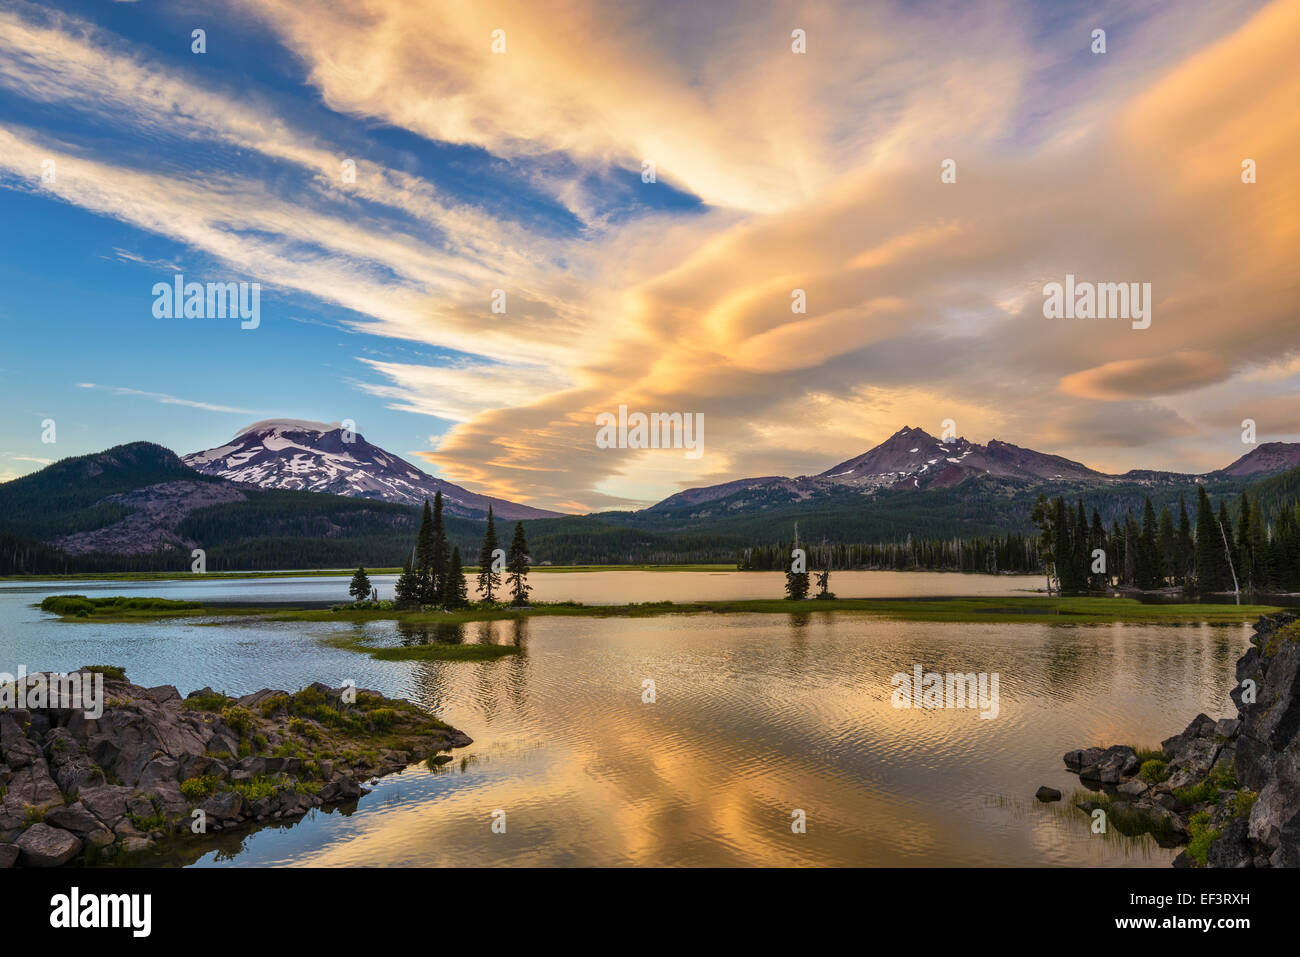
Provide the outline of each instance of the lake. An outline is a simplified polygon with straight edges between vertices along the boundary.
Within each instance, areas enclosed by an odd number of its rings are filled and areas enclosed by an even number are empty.
[[[294,690],[316,679],[336,686],[345,681],[412,699],[476,739],[437,771],[418,766],[383,781],[351,813],[315,811],[296,825],[218,836],[182,860],[200,865],[1092,865],[1166,866],[1175,853],[1145,838],[1090,834],[1087,817],[1067,804],[1041,805],[1032,796],[1043,783],[1070,795],[1078,784],[1060,760],[1066,750],[1090,744],[1152,744],[1182,729],[1196,713],[1229,714],[1234,662],[1248,644],[1249,626],[894,623],[855,613],[684,615],[633,619],[549,618],[452,626],[431,634],[404,632],[393,622],[329,625],[212,619],[210,623],[62,623],[31,606],[50,593],[145,594],[213,600],[295,601],[340,599],[347,579],[303,578],[122,583],[10,583],[0,586],[1,671],[73,668],[86,664],[119,664],[137,684],[175,684],[183,695],[205,684],[237,695],[268,686]],[[776,596],[779,574],[629,572],[533,574],[538,597],[609,602]],[[975,710],[896,709],[890,678],[919,664],[925,671],[998,673],[999,713],[986,721]],[[1038,579],[878,572],[833,575],[832,588],[843,597],[1023,593]],[[322,644],[320,638],[358,630],[377,643],[441,640],[519,644],[524,653],[489,662],[382,662]],[[505,811],[506,834],[490,830],[495,811]],[[807,817],[806,834],[790,830],[795,811]],[[655,703],[642,702],[646,680],[654,682]]]

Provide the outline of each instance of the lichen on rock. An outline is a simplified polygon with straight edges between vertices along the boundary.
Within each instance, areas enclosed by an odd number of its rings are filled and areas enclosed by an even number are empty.
[[[89,719],[83,710],[60,708],[0,711],[0,866],[53,866],[145,850],[162,840],[267,821],[297,818],[314,807],[354,801],[367,791],[362,782],[395,772],[441,752],[472,743],[467,736],[411,704],[370,691],[313,684],[294,693],[267,689],[236,698],[205,688],[183,699],[173,686],[144,688],[104,670],[104,714]]]

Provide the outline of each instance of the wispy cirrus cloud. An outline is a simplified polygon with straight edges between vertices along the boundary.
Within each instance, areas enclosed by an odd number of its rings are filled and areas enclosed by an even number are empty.
[[[364,357],[354,386],[396,408],[453,423],[425,454],[453,479],[520,500],[575,509],[629,505],[689,485],[746,474],[797,473],[852,454],[906,423],[936,428],[947,417],[973,439],[997,435],[1107,467],[1200,464],[1222,408],[1246,408],[1287,390],[1300,344],[1295,318],[1298,189],[1294,169],[1300,76],[1289,62],[1300,35],[1298,3],[1106,5],[1086,14],[1025,4],[769,5],[757,10],[721,6],[480,3],[434,21],[432,4],[263,0],[228,7],[269,26],[337,119],[476,149],[571,213],[573,225],[543,229],[517,196],[470,202],[436,177],[358,155],[356,183],[340,183],[339,162],[364,136],[345,145],[232,78],[170,68],[92,25],[22,4],[0,11],[0,90],[66,111],[111,118],[125,140],[181,142],[200,154],[218,144],[259,161],[208,168],[124,149],[91,151],[64,130],[0,129],[0,179],[180,242],[262,282],[353,310],[352,329],[438,348],[440,358],[402,363]],[[706,413],[706,458],[610,455],[592,446],[594,415],[619,406]],[[1070,273],[1100,281],[1151,281],[1156,299],[1153,327],[1043,319],[1041,287]],[[668,185],[700,202],[688,208],[629,203]],[[1086,49],[1095,22],[1111,25],[1111,52],[1097,58]],[[1246,187],[1237,175],[1246,155],[1259,163],[1260,182]],[[43,158],[57,160],[58,183],[35,185]],[[808,54],[790,53],[790,31],[807,30]],[[661,184],[636,180],[644,160],[655,161]],[[956,159],[957,183],[940,183],[939,163]],[[789,311],[794,288],[807,291],[808,312]],[[491,52],[492,30],[505,29],[507,53]],[[488,307],[497,288],[509,299],[504,314]]]
[[[260,415],[265,414],[251,409],[235,407],[209,402],[182,398],[163,393],[151,392],[132,388],[109,386],[86,382],[76,384],[79,389],[101,390],[113,395],[145,399],[167,405],[175,405],[215,412],[244,414],[245,415]]]

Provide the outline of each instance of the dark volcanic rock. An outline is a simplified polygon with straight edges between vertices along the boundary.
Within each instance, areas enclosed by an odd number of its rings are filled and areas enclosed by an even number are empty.
[[[186,840],[195,821],[220,830],[259,820],[295,818],[320,805],[352,801],[365,793],[361,782],[470,742],[469,738],[408,703],[360,689],[332,689],[319,683],[295,693],[263,691],[236,701],[206,689],[183,700],[174,687],[145,688],[106,676],[103,683],[104,712],[97,719],[69,709],[11,710],[0,714],[0,865],[59,866],[92,847],[109,854],[142,850],[171,835]]]
[[[1183,833],[1218,833],[1205,850],[1206,867],[1300,867],[1300,620],[1290,611],[1263,617],[1255,624],[1251,648],[1236,663],[1237,684],[1231,695],[1239,716],[1216,720],[1200,713],[1184,731],[1161,742],[1166,762],[1164,781],[1143,781],[1133,775],[1135,762],[1115,757],[1123,748],[1077,750],[1065,755],[1066,764],[1084,777],[1113,784],[1116,766],[1120,772],[1119,794],[1133,800],[1131,807],[1150,816],[1165,815],[1164,826]],[[1184,851],[1174,866],[1199,866],[1200,862]]]
[[[60,866],[72,860],[82,850],[82,841],[70,832],[61,830],[44,823],[36,823],[29,828],[14,842],[21,852],[20,860],[25,866],[40,867],[49,867]]]

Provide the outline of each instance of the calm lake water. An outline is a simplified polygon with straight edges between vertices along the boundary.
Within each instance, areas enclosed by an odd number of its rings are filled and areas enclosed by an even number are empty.
[[[476,739],[436,772],[419,765],[381,782],[350,813],[317,811],[295,825],[217,837],[181,861],[201,865],[1081,865],[1166,866],[1175,854],[1149,840],[1091,835],[1086,816],[1067,805],[1038,805],[1032,794],[1042,783],[1071,794],[1078,782],[1062,768],[1061,754],[1088,743],[1154,743],[1182,729],[1197,712],[1228,714],[1233,664],[1248,643],[1249,626],[946,624],[881,621],[850,613],[687,615],[634,619],[558,618],[472,624],[425,634],[402,633],[393,622],[350,625],[269,624],[216,618],[212,623],[112,625],[56,622],[31,605],[48,593],[71,592],[294,601],[337,597],[346,579],[190,581],[175,583],[0,585],[0,671],[73,668],[90,663],[121,664],[138,684],[175,684],[183,694],[207,684],[236,695],[268,686],[293,690],[312,681],[344,681],[411,698]],[[533,575],[540,597],[606,601],[769,596],[776,578],[758,574],[612,572]],[[1000,677],[999,715],[983,721],[974,710],[905,710],[892,707],[890,677],[916,665],[937,672],[996,672]],[[428,640],[517,643],[524,653],[486,663],[383,662],[323,645],[319,639],[356,628],[376,643]],[[1007,594],[1036,580],[864,572],[872,589],[849,587],[851,574],[835,575],[833,587],[840,595]],[[806,812],[807,834],[790,831],[795,809]],[[506,811],[507,833],[491,833],[492,814]],[[656,703],[641,701],[646,679],[655,682]]]

